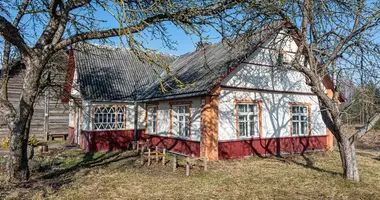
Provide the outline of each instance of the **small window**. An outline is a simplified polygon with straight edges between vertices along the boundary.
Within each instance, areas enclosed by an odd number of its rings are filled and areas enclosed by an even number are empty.
[[[93,122],[94,127],[92,127],[96,130],[107,130],[124,129],[125,127],[125,122],[124,118],[125,112],[125,107],[123,106],[119,106],[103,105],[101,106],[95,106],[94,111],[94,124]]]
[[[299,135],[308,135],[309,129],[308,111],[308,107],[304,105],[292,105],[291,110],[292,108],[292,135],[298,136]]]
[[[190,137],[190,110],[189,106],[185,105],[175,105],[177,106],[172,106],[172,122],[173,134],[180,137]]]
[[[251,137],[258,136],[258,107],[257,103],[249,103],[245,104],[239,103],[238,106],[238,132],[240,137]]]
[[[155,106],[150,106],[152,107],[148,107],[147,120],[147,129],[148,133],[152,134],[157,132],[156,128],[157,126],[157,107]]]

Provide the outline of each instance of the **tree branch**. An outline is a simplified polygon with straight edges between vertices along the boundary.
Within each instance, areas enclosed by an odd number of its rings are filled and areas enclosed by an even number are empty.
[[[91,32],[87,32],[74,35],[71,37],[63,40],[58,43],[53,47],[54,51],[58,51],[68,46],[78,42],[87,40],[96,39],[101,39],[109,37],[119,36],[123,35],[136,33],[141,31],[150,26],[154,23],[168,21],[173,21],[181,23],[190,23],[191,19],[197,16],[205,16],[212,15],[224,10],[232,7],[240,1],[232,0],[227,0],[225,1],[214,5],[204,9],[200,9],[188,8],[174,13],[162,14],[158,14],[141,21],[137,24],[126,27],[116,28],[105,30]]]
[[[351,143],[355,142],[365,135],[369,130],[371,130],[380,119],[380,112],[378,112],[368,121],[364,127],[363,127],[356,133],[352,136],[350,137],[350,141]]]
[[[7,20],[2,16],[0,14],[0,34],[5,40],[9,42],[13,45],[17,47],[17,48],[20,52],[21,55],[32,55],[34,54],[31,48],[27,46],[27,45],[24,40],[21,36],[17,28],[14,26]]]

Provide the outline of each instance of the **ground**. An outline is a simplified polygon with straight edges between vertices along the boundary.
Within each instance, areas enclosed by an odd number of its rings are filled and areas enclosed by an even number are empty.
[[[380,199],[380,151],[375,148],[358,150],[358,161],[361,181],[357,183],[343,180],[338,152],[297,155],[285,157],[256,158],[248,158],[208,163],[208,171],[203,171],[201,167],[195,166],[191,169],[189,178],[185,176],[184,162],[180,164],[176,172],[172,171],[172,157],[169,157],[166,166],[153,162],[153,166],[141,165],[140,158],[136,152],[128,151],[123,152],[85,153],[79,150],[53,150],[49,153],[42,156],[38,155],[31,161],[32,177],[31,181],[20,186],[1,184],[0,189],[0,199],[100,199]],[[0,182],[3,182],[5,158],[0,161]]]

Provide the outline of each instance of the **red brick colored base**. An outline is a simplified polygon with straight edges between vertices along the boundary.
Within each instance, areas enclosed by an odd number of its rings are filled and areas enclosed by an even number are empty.
[[[245,140],[227,141],[219,141],[219,159],[224,159],[239,158],[250,155],[257,156],[262,156],[277,155],[295,153],[302,153],[306,151],[325,151],[327,142],[326,139],[327,136],[312,136],[308,137],[294,137],[276,138],[260,139],[258,138]]]
[[[131,148],[133,137],[134,130],[109,130],[105,131],[82,131],[80,137],[80,148],[88,152],[104,151],[119,150],[127,149]],[[144,130],[138,130],[138,135],[144,134]]]
[[[176,138],[163,137],[155,135],[143,134],[142,133],[141,138],[142,139],[149,139],[151,144],[154,146],[158,146],[160,148],[164,148],[171,152],[197,157],[201,156],[200,155],[200,142],[192,141]]]
[[[68,129],[68,133],[67,142],[70,144],[74,144],[75,142],[75,131],[74,127],[70,127],[69,125]]]

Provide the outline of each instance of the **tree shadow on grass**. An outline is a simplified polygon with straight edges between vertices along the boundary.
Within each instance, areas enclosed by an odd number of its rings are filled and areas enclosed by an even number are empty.
[[[91,169],[97,167],[107,166],[111,164],[120,162],[124,166],[129,164],[131,165],[140,157],[137,152],[127,151],[110,151],[97,156],[96,157],[97,153],[85,153],[79,162],[71,166],[66,167],[59,169],[53,170],[37,177],[27,183],[18,187],[23,189],[30,190],[42,192],[44,194],[48,194],[47,188],[49,187],[55,191],[59,190],[63,186],[72,183],[75,178],[75,174],[81,170],[87,169]],[[132,161],[128,163],[121,162],[125,160]],[[61,163],[58,163],[58,167]]]
[[[365,152],[356,152],[357,155],[373,159],[374,160],[380,161],[380,156],[377,156],[373,154]]]
[[[331,174],[329,175],[336,175],[343,176],[343,174],[338,172],[328,170],[315,166],[313,159],[312,159],[305,154],[300,154],[299,156],[303,158],[305,162],[299,161],[296,160],[291,157],[276,156],[276,159],[280,160],[284,162],[292,163],[302,167],[314,170],[319,172]]]
[[[113,151],[109,151],[98,156],[96,158],[94,153],[86,153],[83,157],[81,161],[74,165],[70,167],[65,168],[53,171],[53,172],[46,174],[40,177],[39,179],[53,179],[58,177],[62,175],[66,175],[69,173],[74,173],[80,170],[81,169],[87,169],[102,166],[106,166],[112,163],[116,163],[116,162],[132,158],[136,158],[138,157],[138,153],[134,152]]]

